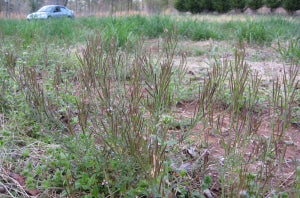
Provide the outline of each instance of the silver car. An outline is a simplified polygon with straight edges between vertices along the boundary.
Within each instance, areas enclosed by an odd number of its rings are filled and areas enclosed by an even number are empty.
[[[70,18],[74,18],[74,14],[72,10],[70,10],[64,6],[58,5],[48,5],[41,8],[36,12],[32,13],[27,16],[27,20],[38,19],[43,19],[58,18],[65,17]]]

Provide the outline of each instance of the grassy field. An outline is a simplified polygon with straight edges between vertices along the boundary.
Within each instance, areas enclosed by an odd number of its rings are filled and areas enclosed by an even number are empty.
[[[26,21],[0,18],[0,197],[237,197],[300,197],[300,87],[299,83],[300,45],[300,18],[269,16],[218,16],[210,15],[188,16],[136,16],[123,17],[84,17],[73,20]]]

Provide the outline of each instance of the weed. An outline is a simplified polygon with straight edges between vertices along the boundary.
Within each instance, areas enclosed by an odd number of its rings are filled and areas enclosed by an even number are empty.
[[[299,63],[300,57],[300,38],[294,38],[296,39],[291,39],[288,43],[286,47],[282,46],[282,45],[279,41],[277,42],[278,46],[278,49],[275,50],[278,52],[279,52],[283,59],[287,60],[288,61],[296,61],[294,62]]]

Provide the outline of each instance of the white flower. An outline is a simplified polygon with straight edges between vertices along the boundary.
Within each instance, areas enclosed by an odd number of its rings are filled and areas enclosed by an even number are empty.
[[[108,183],[105,179],[104,181],[103,179],[102,186],[107,185],[108,185]]]

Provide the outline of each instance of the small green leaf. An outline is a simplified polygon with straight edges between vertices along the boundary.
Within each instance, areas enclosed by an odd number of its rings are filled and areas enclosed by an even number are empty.
[[[82,185],[83,190],[87,190],[91,187],[90,186],[87,182],[87,184]]]
[[[41,174],[42,170],[40,165],[37,165],[36,170],[36,174],[39,175]]]
[[[177,144],[177,142],[173,140],[169,140],[171,141],[168,141],[164,144],[169,145],[173,145]]]
[[[180,176],[183,177],[187,174],[187,171],[183,169],[182,169],[180,173]]]
[[[42,182],[42,186],[45,188],[49,188],[50,186],[48,181],[47,180],[43,180]]]
[[[203,181],[206,185],[210,185],[212,182],[212,178],[208,175],[206,175]]]
[[[33,183],[33,178],[32,177],[28,177],[26,180],[26,185],[29,185]]]
[[[208,189],[208,186],[206,184],[202,184],[202,190],[204,190]]]
[[[99,195],[99,191],[98,187],[94,187],[92,191],[93,196],[96,197]]]
[[[290,196],[288,194],[285,190],[285,192],[283,192],[281,196],[282,198],[286,198]]]
[[[142,188],[148,188],[149,185],[147,181],[146,180],[142,180],[141,182],[140,180],[139,186]]]
[[[29,154],[29,150],[25,148],[23,151],[22,156],[27,157]]]
[[[79,190],[81,188],[81,184],[80,180],[79,180],[75,182],[75,188]]]

